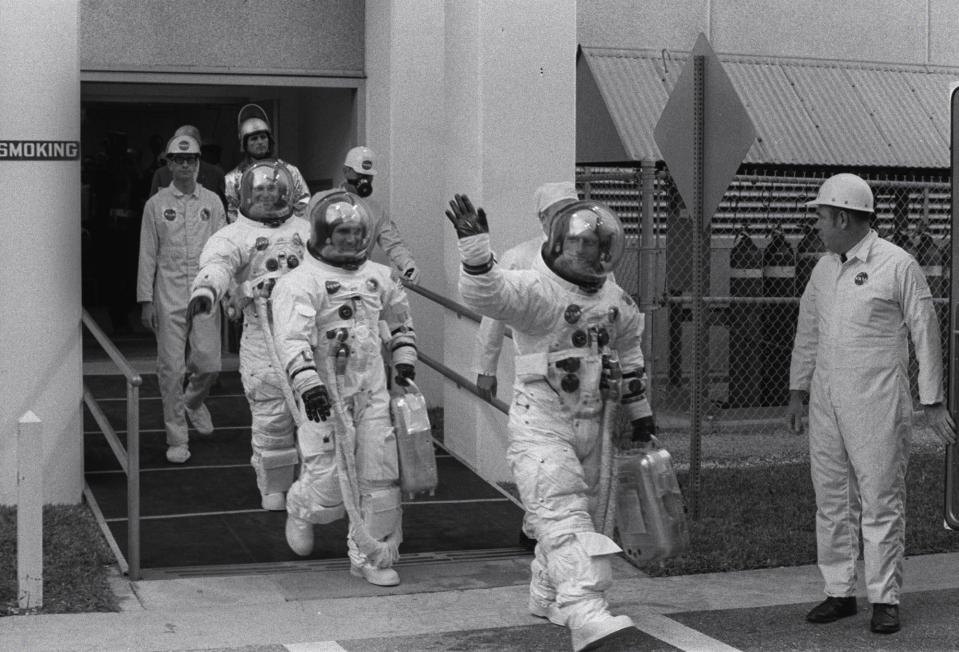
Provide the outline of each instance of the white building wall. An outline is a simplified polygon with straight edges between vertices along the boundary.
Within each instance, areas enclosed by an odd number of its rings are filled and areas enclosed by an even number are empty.
[[[578,0],[578,40],[583,45],[690,51],[699,32],[705,33],[715,52],[729,54],[743,54],[954,66],[959,58],[959,4],[952,0]]]
[[[389,3],[367,3],[365,56],[367,64],[365,141],[379,155],[373,197],[387,206],[423,272],[422,285],[431,290],[460,302],[457,287],[459,263],[455,234],[443,215],[454,193],[468,193],[490,216],[493,245],[500,252],[537,232],[533,199],[534,188],[545,181],[574,179],[575,4],[561,0],[522,4],[499,0],[466,3],[437,0],[396,0]],[[489,479],[510,480],[505,460],[506,435],[505,416],[421,363],[417,380],[431,404],[443,406],[446,444],[459,456]],[[410,292],[420,350],[472,381],[475,377],[473,358],[476,324]],[[512,372],[508,339],[500,376],[500,397],[509,400]]]
[[[51,503],[77,503],[82,491],[81,347],[80,218],[80,162],[76,161],[0,161],[0,195],[9,199],[0,206],[0,221],[4,234],[0,241],[0,258],[3,262],[3,277],[0,283],[0,384],[4,395],[0,405],[0,505],[16,502],[17,422],[26,411],[33,411],[43,423],[44,502]],[[0,0],[0,104],[0,140],[80,140],[80,98],[77,0]]]

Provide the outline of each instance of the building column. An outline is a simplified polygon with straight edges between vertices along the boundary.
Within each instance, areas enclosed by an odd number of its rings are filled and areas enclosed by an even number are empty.
[[[0,196],[7,198],[0,208],[0,222],[4,230],[0,243],[3,277],[0,287],[0,382],[5,394],[0,404],[0,505],[16,502],[17,422],[24,413],[32,410],[43,423],[44,503],[78,503],[81,497],[83,464],[81,306],[80,158],[70,156],[70,147],[55,152],[65,160],[43,160],[35,147],[20,150],[29,160],[12,160],[0,150]],[[79,0],[0,0],[0,92],[0,141],[52,141],[80,143]]]
[[[382,156],[378,166],[387,172],[376,179],[377,193],[388,191],[387,205],[424,271],[423,286],[459,301],[457,284],[460,267],[455,235],[443,214],[454,193],[466,193],[489,214],[493,246],[499,253],[539,232],[533,199],[535,188],[544,182],[575,179],[575,95],[576,3],[563,0],[518,3],[507,0],[483,0],[479,2],[396,0],[366,5],[367,142]],[[511,479],[505,461],[506,417],[421,365],[422,386],[431,404],[443,406],[446,444],[491,481]],[[474,381],[473,360],[476,325],[418,297],[411,297],[421,350]],[[500,397],[509,403],[512,383],[511,341],[505,341],[499,377]]]

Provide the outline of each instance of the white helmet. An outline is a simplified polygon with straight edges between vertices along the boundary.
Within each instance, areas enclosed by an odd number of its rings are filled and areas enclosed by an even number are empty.
[[[849,173],[840,173],[826,179],[820,187],[817,196],[814,200],[806,202],[805,206],[828,206],[870,213],[874,213],[874,200],[872,191],[867,182],[857,175]]]
[[[168,156],[179,155],[200,155],[200,144],[193,136],[185,135],[177,135],[170,139],[168,142],[165,154]]]
[[[350,168],[359,174],[364,175],[373,176],[377,173],[374,167],[373,162],[375,154],[371,149],[365,146],[359,146],[350,149],[345,158],[344,165]]]
[[[286,165],[274,159],[262,159],[249,166],[241,176],[239,191],[240,198],[239,211],[246,217],[263,223],[269,226],[276,227],[286,221],[294,212],[294,208],[291,193],[293,186],[292,175]]]
[[[561,207],[550,221],[548,238],[542,249],[544,261],[557,275],[586,289],[597,289],[622,258],[625,247],[625,234],[619,219],[608,206],[593,200],[579,200]]]

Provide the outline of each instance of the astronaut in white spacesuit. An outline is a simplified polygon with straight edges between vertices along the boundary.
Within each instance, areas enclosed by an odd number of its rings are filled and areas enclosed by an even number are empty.
[[[188,312],[191,316],[210,312],[229,290],[242,309],[244,322],[239,356],[241,379],[251,409],[252,453],[251,463],[255,471],[264,509],[278,511],[285,510],[285,493],[291,484],[298,459],[294,436],[295,428],[290,402],[284,393],[286,382],[281,369],[275,368],[269,347],[272,343],[269,327],[269,298],[276,279],[301,264],[305,257],[310,228],[306,221],[294,215],[294,179],[286,165],[274,158],[254,162],[243,174],[239,186],[238,219],[219,231],[207,243],[200,256],[200,269],[194,281]]]
[[[509,415],[509,446],[506,454],[526,512],[524,522],[526,534],[537,540],[528,605],[531,613],[570,628],[574,650],[624,649],[642,636],[627,616],[612,616],[604,593],[611,584],[611,556],[622,549],[594,528],[594,516],[598,509],[603,388],[617,364],[622,373],[621,405],[632,425],[631,440],[648,443],[656,429],[645,391],[644,359],[640,346],[644,320],[632,298],[607,277],[624,252],[624,234],[619,220],[611,210],[596,201],[576,201],[561,208],[551,220],[548,239],[530,270],[503,270],[491,255],[486,217],[482,209],[475,210],[467,197],[457,194],[446,214],[457,231],[462,264],[459,288],[466,305],[511,327],[516,348],[514,393]]]
[[[306,213],[312,229],[306,259],[300,267],[278,281],[273,295],[274,333],[278,356],[310,421],[299,428],[299,444],[302,457],[300,475],[288,494],[286,535],[289,545],[298,555],[309,555],[313,547],[313,525],[328,523],[348,513],[350,524],[347,542],[352,574],[376,585],[393,586],[401,581],[393,566],[402,540],[402,517],[396,437],[390,417],[383,349],[390,350],[397,384],[404,385],[414,378],[417,353],[407,294],[387,266],[367,260],[372,217],[357,195],[338,189],[314,195]]]

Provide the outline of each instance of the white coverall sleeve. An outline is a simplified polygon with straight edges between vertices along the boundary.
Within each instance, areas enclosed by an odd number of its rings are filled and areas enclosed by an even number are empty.
[[[154,210],[154,203],[148,201],[144,209],[141,224],[136,294],[138,302],[153,302],[153,297],[155,280],[157,269],[157,259],[159,244],[159,239],[155,224]]]
[[[390,259],[394,267],[402,273],[411,268],[415,268],[416,264],[411,252],[404,242],[396,225],[389,217],[384,208],[380,207],[381,215],[377,216],[380,228],[377,237],[377,242]]]
[[[502,270],[500,265],[494,263],[489,270],[478,273],[467,272],[467,267],[481,266],[490,261],[489,237],[487,233],[460,238],[458,243],[463,263],[459,279],[459,291],[466,305],[485,316],[503,321],[521,331],[533,335],[546,333],[552,324],[546,323],[548,313],[540,287],[538,273],[526,270]]]
[[[809,392],[816,361],[819,335],[818,330],[817,297],[818,292],[817,269],[821,268],[817,265],[813,271],[800,300],[797,327],[791,359],[789,385],[789,390],[798,390]]]
[[[475,363],[475,373],[490,376],[496,376],[499,358],[505,335],[506,326],[502,321],[489,318],[484,316],[481,320],[476,338]]]
[[[380,316],[386,323],[391,336],[388,344],[392,358],[392,364],[415,364],[418,358],[415,335],[407,294],[401,284],[390,277],[386,282],[387,289],[384,293],[384,306]]]
[[[942,359],[940,333],[938,321],[931,293],[921,267],[914,259],[909,259],[899,277],[903,315],[914,345],[915,353],[919,365],[918,384],[920,403],[930,404],[942,401],[944,396]]]
[[[203,247],[199,260],[200,269],[191,286],[191,298],[203,294],[209,297],[214,304],[222,300],[229,289],[234,276],[244,263],[243,258],[243,252],[238,244],[233,242],[221,230],[214,233]]]
[[[300,279],[290,279],[294,274],[286,274],[278,279],[271,295],[271,299],[274,323],[273,334],[278,358],[284,372],[295,390],[302,396],[303,391],[312,387],[322,385],[313,356],[313,344],[316,340],[316,309],[306,288],[301,284]]]

